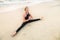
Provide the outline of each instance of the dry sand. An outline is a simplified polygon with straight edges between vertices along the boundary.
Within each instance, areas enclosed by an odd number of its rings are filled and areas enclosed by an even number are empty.
[[[32,14],[34,18],[40,18],[42,15],[44,18],[44,19],[40,21],[34,22],[26,25],[15,37],[11,37],[11,33],[14,31],[22,24],[22,20],[23,8],[18,9],[11,11],[5,12],[1,12],[0,15],[0,40],[60,40],[60,3],[58,2],[44,2],[46,3],[41,3],[36,5],[30,6],[29,6],[31,14]],[[2,9],[1,7],[0,10],[3,10],[4,8]],[[4,7],[6,8],[8,7]]]

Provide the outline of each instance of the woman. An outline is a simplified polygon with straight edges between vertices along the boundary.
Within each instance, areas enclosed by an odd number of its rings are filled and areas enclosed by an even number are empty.
[[[21,26],[14,32],[12,36],[15,36],[25,25],[32,22],[42,20],[40,18],[36,19],[31,19],[33,18],[31,14],[29,12],[29,8],[27,7],[26,6],[24,10],[25,12],[23,16],[23,22]],[[42,16],[42,18],[43,18],[43,17]]]

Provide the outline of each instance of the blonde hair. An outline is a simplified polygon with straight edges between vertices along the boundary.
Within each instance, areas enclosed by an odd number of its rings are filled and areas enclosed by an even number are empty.
[[[24,11],[28,8],[27,5],[24,9]]]

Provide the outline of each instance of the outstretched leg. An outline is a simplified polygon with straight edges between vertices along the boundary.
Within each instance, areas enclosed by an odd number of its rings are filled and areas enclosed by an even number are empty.
[[[23,22],[22,24],[16,31],[17,33],[29,22]]]
[[[33,19],[29,20],[25,22],[23,22],[21,26],[18,28],[13,36],[15,36],[26,24],[37,21],[42,20],[40,19]]]
[[[12,38],[13,37],[24,27],[27,23],[28,22],[23,22],[21,26],[12,34]]]
[[[28,21],[27,21],[22,24],[16,31],[18,33],[26,24],[37,21],[42,20],[40,19],[33,19]]]
[[[41,20],[42,19],[32,19],[27,22],[29,23]]]

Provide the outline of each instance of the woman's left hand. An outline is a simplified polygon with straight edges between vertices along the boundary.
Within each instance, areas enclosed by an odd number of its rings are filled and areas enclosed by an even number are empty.
[[[31,20],[33,18],[31,17],[30,16],[28,20]]]

